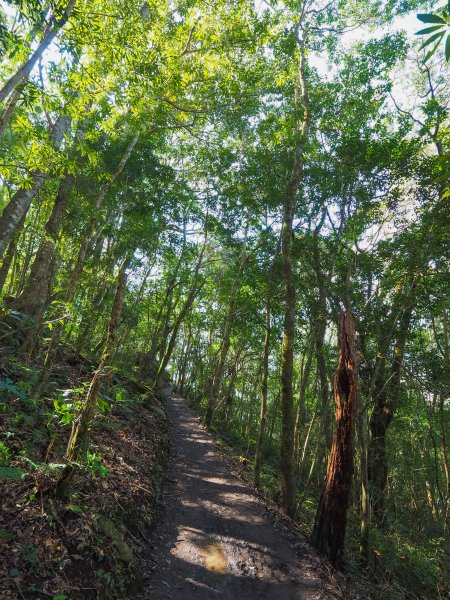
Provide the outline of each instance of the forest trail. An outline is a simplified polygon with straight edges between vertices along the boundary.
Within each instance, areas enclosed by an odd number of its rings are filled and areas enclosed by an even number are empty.
[[[164,509],[155,532],[155,548],[149,568],[153,572],[147,579],[142,598],[169,599],[198,599],[229,598],[235,600],[308,599],[352,597],[348,592],[343,595],[323,569],[323,561],[317,557],[304,538],[286,530],[277,519],[256,496],[254,490],[242,482],[230,469],[216,450],[212,438],[199,423],[183,398],[174,396],[168,401],[175,452],[164,497]]]

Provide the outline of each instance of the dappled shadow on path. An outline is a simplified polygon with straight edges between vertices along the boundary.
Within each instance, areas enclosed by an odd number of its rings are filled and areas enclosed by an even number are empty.
[[[325,588],[318,574],[318,563],[308,551],[300,558],[296,555],[295,546],[305,545],[304,539],[298,543],[277,526],[273,516],[256,497],[253,490],[235,477],[216,451],[212,439],[192,414],[184,399],[175,396],[170,400],[169,411],[173,427],[173,438],[175,453],[164,497],[164,510],[155,531],[155,551],[148,568],[148,574],[142,598],[154,599],[225,598],[252,600],[269,599],[312,599],[337,597],[330,588]]]

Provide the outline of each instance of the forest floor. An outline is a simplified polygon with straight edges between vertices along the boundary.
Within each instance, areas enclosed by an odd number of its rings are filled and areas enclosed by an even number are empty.
[[[163,405],[154,398],[148,398],[139,386],[119,375],[103,396],[103,411],[99,411],[92,432],[90,468],[77,476],[70,502],[60,502],[53,493],[70,429],[69,424],[52,432],[52,402],[50,398],[37,402],[23,394],[1,391],[0,398],[0,438],[6,442],[11,457],[10,466],[0,468],[0,600],[88,600],[101,598],[110,600],[138,596],[142,571],[151,552],[150,542],[169,449],[169,439],[167,417]],[[55,380],[61,388],[79,388],[82,383],[89,380],[90,368],[80,360],[63,356],[56,370]],[[25,375],[11,364],[0,364],[0,374],[8,373],[16,382]]]
[[[158,518],[153,538],[154,546],[147,568],[148,577],[139,598],[169,600],[192,598],[210,600],[214,598],[255,600],[328,599],[349,599],[362,597],[349,586],[342,574],[336,571],[314,551],[307,541],[280,512],[268,506],[239,476],[237,464],[234,470],[222,458],[212,438],[204,429],[183,398],[173,396],[167,404],[171,422],[174,452],[163,494],[162,504],[164,508]]]

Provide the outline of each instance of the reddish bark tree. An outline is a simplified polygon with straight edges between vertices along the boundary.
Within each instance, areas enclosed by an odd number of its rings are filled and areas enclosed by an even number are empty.
[[[354,441],[356,414],[358,402],[358,382],[357,363],[355,347],[355,332],[353,316],[348,312],[341,312],[339,320],[339,359],[334,381],[334,392],[336,407],[336,425],[324,484],[321,497],[316,515],[313,536],[314,541],[318,549],[326,555],[334,565],[341,565],[346,528],[347,514],[354,466],[353,462],[354,454]]]

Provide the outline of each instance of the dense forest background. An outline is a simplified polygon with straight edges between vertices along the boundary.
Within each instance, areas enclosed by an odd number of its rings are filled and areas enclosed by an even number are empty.
[[[75,479],[90,471],[102,475],[102,459],[89,448],[90,427],[127,396],[116,380],[120,372],[162,397],[170,378],[178,391],[199,408],[205,423],[246,459],[256,486],[262,488],[307,530],[332,561],[354,574],[363,571],[374,584],[374,593],[387,598],[446,598],[450,587],[449,508],[450,491],[449,312],[449,77],[445,41],[450,8],[434,2],[355,0],[179,0],[11,1],[0,2],[1,117],[0,126],[1,378],[0,477],[19,486],[27,472],[51,464],[54,497],[69,501]],[[80,355],[91,370],[77,385],[61,384],[61,364]],[[341,506],[335,507],[326,493],[336,493]],[[349,504],[345,554],[342,547]],[[423,37],[413,35],[422,27],[430,28]]]

